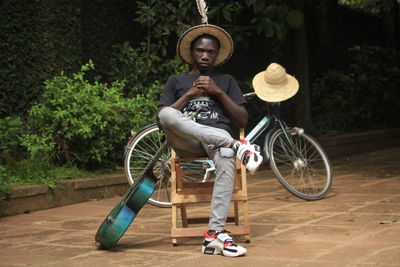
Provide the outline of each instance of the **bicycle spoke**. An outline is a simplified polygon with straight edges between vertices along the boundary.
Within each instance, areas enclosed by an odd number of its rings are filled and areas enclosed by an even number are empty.
[[[151,148],[149,144],[146,143],[148,142],[142,142],[142,144],[140,145],[138,144],[135,148],[134,150],[135,154],[142,156],[146,156],[146,157],[151,159],[155,152],[154,149]],[[146,147],[142,146],[145,145],[146,145]],[[147,146],[147,150],[146,148]]]
[[[151,160],[153,155],[154,155],[151,150],[149,153],[148,151],[141,151],[137,150],[133,152],[135,152],[134,158],[137,160],[141,159],[145,161],[146,162],[147,160],[147,162]]]
[[[134,183],[139,178],[137,174],[141,173],[153,157],[164,142],[164,138],[163,133],[159,131],[157,125],[153,125],[144,129],[134,136],[130,142],[125,161],[125,168],[129,183]],[[168,150],[163,153],[155,164],[152,170],[155,176],[159,179],[155,186],[155,190],[149,200],[149,202],[158,206],[165,207],[169,207],[171,202],[169,193],[170,187],[170,181],[169,183],[170,176],[169,169],[167,165],[170,157],[170,151]]]
[[[330,166],[316,143],[305,134],[300,135],[292,131],[289,136],[290,143],[280,129],[271,138],[271,145],[270,150],[271,160],[271,167],[278,179],[287,190],[299,197],[307,199],[317,199],[323,197],[329,189],[331,182],[331,177]]]
[[[314,179],[310,178],[312,179],[309,179],[309,183],[311,184],[310,188],[313,189],[313,194],[317,194],[318,192],[317,188],[319,188],[319,185],[317,185],[314,183]],[[307,176],[311,177],[310,173],[309,173],[309,169],[307,169],[308,174],[310,175]]]

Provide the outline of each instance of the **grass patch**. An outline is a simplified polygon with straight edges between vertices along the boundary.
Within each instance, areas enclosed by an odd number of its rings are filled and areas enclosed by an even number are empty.
[[[0,165],[0,192],[6,193],[10,193],[12,186],[24,185],[43,184],[55,189],[58,181],[69,179],[73,179],[94,176],[87,171],[82,170],[73,165],[57,166],[52,165],[46,162],[34,161],[25,161],[9,166]]]

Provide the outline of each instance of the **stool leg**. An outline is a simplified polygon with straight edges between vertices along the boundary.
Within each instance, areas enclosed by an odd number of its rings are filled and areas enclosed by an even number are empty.
[[[181,216],[182,222],[182,226],[185,228],[189,227],[188,226],[187,215],[186,206],[182,204],[180,207]]]
[[[172,215],[172,220],[171,224],[172,222],[171,230],[171,234],[172,236],[177,228],[177,209],[176,205],[172,205],[171,211]],[[177,240],[176,238],[172,238],[172,243],[175,247],[177,244]]]
[[[249,219],[248,214],[248,200],[244,201],[242,205],[243,209],[243,223],[250,233],[250,230]],[[250,243],[250,234],[249,235],[245,235],[245,241],[246,243]]]
[[[235,225],[239,225],[239,206],[238,201],[234,201],[234,211]]]

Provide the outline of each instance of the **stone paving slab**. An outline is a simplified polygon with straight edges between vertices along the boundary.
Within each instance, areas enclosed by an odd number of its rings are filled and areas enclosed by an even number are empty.
[[[400,157],[400,147],[335,159],[332,163],[334,167],[334,184],[331,192],[325,199],[313,202],[303,201],[288,193],[277,181],[269,170],[260,171],[254,176],[249,176],[249,211],[251,231],[251,243],[245,244],[241,238],[236,239],[242,245],[248,248],[247,256],[232,259],[219,256],[208,256],[200,253],[201,238],[178,239],[179,246],[173,248],[170,237],[171,218],[170,209],[146,205],[114,249],[108,251],[99,249],[94,242],[95,233],[107,214],[122,197],[118,196],[108,199],[96,200],[18,215],[0,218],[0,266],[254,266],[400,266],[400,165],[397,161]],[[208,204],[189,208],[189,214],[208,214]]]

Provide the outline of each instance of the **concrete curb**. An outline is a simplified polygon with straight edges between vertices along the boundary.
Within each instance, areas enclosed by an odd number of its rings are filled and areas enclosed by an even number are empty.
[[[124,174],[118,174],[105,177],[96,178],[74,179],[75,180],[64,181],[58,185],[56,189],[52,189],[45,185],[37,185],[19,186],[12,188],[11,193],[0,195],[0,217],[30,212],[32,211],[46,209],[71,204],[88,201],[92,199],[98,199],[109,198],[118,195],[123,195],[129,187]]]
[[[327,154],[331,159],[343,156],[370,151],[388,148],[398,146],[400,146],[400,129],[391,129],[389,130],[376,130],[367,132],[347,134],[338,136],[324,136],[317,139]]]
[[[114,174],[105,177],[80,179],[65,181],[54,190],[44,185],[19,186],[12,189],[12,193],[5,195],[0,193],[0,217],[23,213],[65,205],[83,202],[93,199],[97,199],[108,198],[117,195],[123,195],[129,187],[124,174]],[[387,130],[373,131],[361,133],[327,137],[321,137],[316,140],[323,146],[330,159],[352,154],[393,147],[400,146],[400,129]]]

